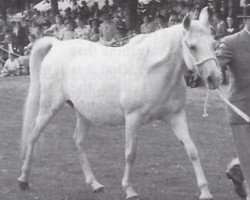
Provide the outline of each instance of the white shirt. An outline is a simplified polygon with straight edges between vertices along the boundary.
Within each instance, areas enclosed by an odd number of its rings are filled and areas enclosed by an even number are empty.
[[[14,71],[20,68],[20,67],[19,63],[17,59],[12,60],[12,62],[9,58],[8,61],[7,59],[4,66],[4,70],[5,69],[8,71]]]
[[[91,31],[90,26],[86,25],[82,28],[81,27],[77,27],[74,31],[74,38],[76,39],[80,39],[89,40],[90,38],[90,33]]]

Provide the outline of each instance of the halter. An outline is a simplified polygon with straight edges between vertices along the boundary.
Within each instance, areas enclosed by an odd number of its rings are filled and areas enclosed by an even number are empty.
[[[194,66],[199,76],[201,76],[200,71],[200,69],[202,65],[203,64],[211,60],[214,60],[216,64],[217,68],[219,68],[219,63],[216,57],[215,56],[211,57],[208,57],[203,59],[199,61],[196,61],[195,57],[193,55],[190,50],[189,46],[186,40],[184,40],[184,42],[187,47],[189,53],[194,62]],[[207,117],[208,115],[207,111],[207,107],[209,96],[209,90],[207,86],[207,90],[204,104],[203,115],[203,117]]]
[[[186,40],[184,40],[184,42],[187,47],[189,53],[194,62],[194,66],[198,74],[198,75],[202,75],[200,73],[200,69],[202,65],[203,64],[211,60],[214,60],[217,66],[218,67],[219,67],[219,63],[216,57],[215,56],[211,57],[208,57],[203,59],[199,61],[196,61],[196,60],[191,51],[190,50],[189,46]]]

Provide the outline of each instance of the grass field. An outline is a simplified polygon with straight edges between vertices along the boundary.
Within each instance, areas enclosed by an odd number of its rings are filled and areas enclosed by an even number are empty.
[[[86,186],[72,139],[75,125],[75,115],[69,106],[65,106],[56,116],[44,132],[44,141],[46,145],[34,160],[31,175],[31,189],[26,192],[20,191],[17,184],[17,178],[20,174],[21,161],[19,153],[19,143],[22,125],[22,118],[23,106],[28,86],[29,77],[9,77],[0,80],[0,196],[0,200],[100,200],[115,200],[126,199],[120,186],[124,167],[124,127],[94,127],[87,137],[88,143],[88,154],[94,172],[97,178],[105,187],[105,194],[93,194],[90,188]],[[199,194],[193,169],[183,147],[165,124],[158,121],[143,127],[139,136],[137,156],[132,179],[134,183],[134,187],[143,200],[193,200],[198,199]],[[188,90],[187,112],[191,135],[198,149],[202,164],[215,200],[237,200],[230,183],[225,177],[224,172],[227,164],[236,154],[230,130],[225,118],[224,106],[216,93],[212,91],[208,108],[209,116],[203,119],[202,115],[205,92],[203,88]]]

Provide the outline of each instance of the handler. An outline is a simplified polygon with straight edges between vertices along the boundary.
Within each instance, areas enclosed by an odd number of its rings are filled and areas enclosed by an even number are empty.
[[[229,101],[235,105],[243,111],[250,116],[250,4],[247,4],[244,10],[244,15],[239,17],[243,18],[245,24],[245,28],[241,31],[235,34],[223,38],[216,54],[220,65],[222,69],[228,69],[230,73],[229,88]],[[228,119],[232,129],[234,140],[237,150],[241,166],[242,171],[245,178],[249,195],[247,199],[250,200],[250,131],[250,124],[245,121],[235,113],[228,107],[226,108]],[[235,191],[241,198],[246,199],[246,193],[243,186],[243,176],[241,176],[241,171],[239,167],[234,167],[236,168],[231,168],[227,171],[227,175],[233,182],[235,186]],[[232,172],[236,170],[239,172],[234,173]]]

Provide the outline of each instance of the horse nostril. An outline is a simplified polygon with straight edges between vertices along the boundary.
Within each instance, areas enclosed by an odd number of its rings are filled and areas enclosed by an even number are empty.
[[[212,83],[213,81],[212,75],[208,76],[207,79],[208,83]]]
[[[218,88],[219,84],[218,86],[219,82],[218,80],[217,82],[217,78],[212,75],[211,75],[207,77],[207,82],[209,89],[214,89]]]

